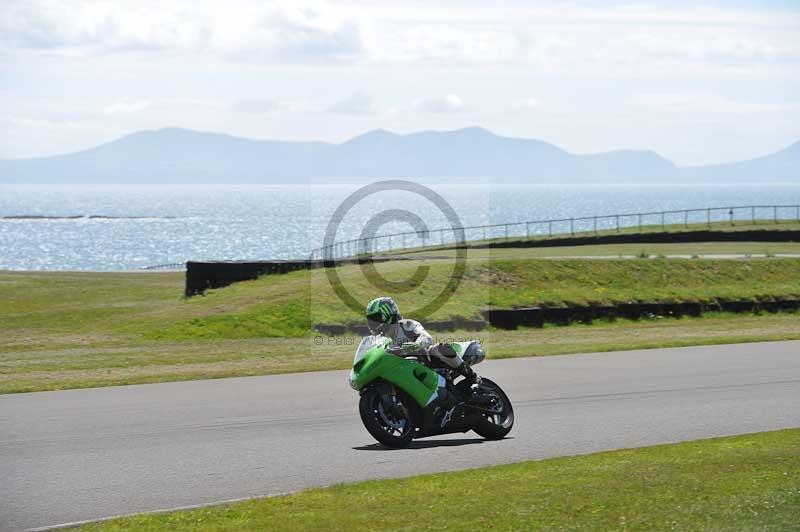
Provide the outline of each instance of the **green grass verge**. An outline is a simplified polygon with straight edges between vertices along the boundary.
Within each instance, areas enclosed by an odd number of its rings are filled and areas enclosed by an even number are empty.
[[[347,368],[352,357],[353,344],[314,345],[312,323],[360,322],[362,316],[342,305],[331,289],[322,269],[261,278],[213,291],[202,297],[182,299],[183,275],[179,273],[0,273],[0,393]],[[800,296],[800,259],[707,260],[526,260],[478,258],[469,261],[464,281],[447,304],[431,318],[476,317],[482,308],[537,304],[602,303],[637,300],[692,300],[719,297],[734,299]],[[485,339],[491,358],[733,342],[800,339],[800,316],[793,314],[759,316],[710,316],[699,319],[604,323],[564,328],[463,333]],[[379,265],[386,277],[402,279],[420,265],[432,268],[426,282],[397,298],[406,312],[417,318],[411,310],[417,300],[426,300],[446,281],[451,265],[445,261],[406,261]],[[338,269],[343,281],[357,297],[367,299],[376,293],[355,265]]]
[[[562,458],[396,480],[373,481],[310,490],[291,495],[192,510],[117,519],[85,526],[86,531],[237,530],[654,530],[720,531],[797,530],[800,511],[800,429],[796,429]]]
[[[11,347],[0,349],[0,393],[9,393],[203,379],[340,369],[349,368],[358,338],[310,336],[305,337],[167,341],[135,340],[47,346],[33,348]],[[540,329],[499,330],[442,332],[437,334],[438,340],[479,338],[485,345],[490,359],[592,352],[781,340],[800,340],[800,314],[751,315],[732,315],[718,314],[700,318],[662,319],[639,321],[596,322],[592,325],[550,326]]]

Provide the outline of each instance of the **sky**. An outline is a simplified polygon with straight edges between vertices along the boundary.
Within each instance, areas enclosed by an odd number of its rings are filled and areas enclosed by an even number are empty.
[[[501,135],[541,139],[578,154],[627,148],[653,150],[681,165],[711,164],[746,159],[776,151],[800,139],[800,1],[656,2],[540,2],[422,1],[284,2],[246,1],[4,1],[0,16],[0,158],[37,157],[85,149],[139,130],[181,127],[261,139],[343,141],[377,127],[400,133],[481,126]]]

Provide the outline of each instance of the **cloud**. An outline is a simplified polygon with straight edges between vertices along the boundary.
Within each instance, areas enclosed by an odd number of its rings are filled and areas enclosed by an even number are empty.
[[[512,108],[518,110],[525,110],[536,109],[541,107],[542,103],[538,98],[532,97],[526,97],[512,102]]]
[[[452,62],[477,64],[500,61],[506,62],[514,59],[520,53],[518,36],[507,28],[485,27],[479,24],[449,24],[446,19],[440,20],[433,18],[425,20],[418,19],[406,24],[401,21],[395,21],[385,24],[380,33],[373,32],[365,38],[370,59],[377,62],[430,63]]]
[[[5,0],[0,16],[0,53],[29,52],[44,54],[85,56],[120,52],[138,52],[164,55],[187,54],[260,64],[322,63],[331,61],[373,64],[507,64],[532,65],[549,71],[607,73],[622,69],[639,73],[670,71],[676,64],[723,68],[761,64],[800,64],[800,17],[798,10],[729,8],[725,6],[675,6],[611,4],[599,9],[578,4],[513,3],[500,11],[489,5],[466,3],[444,7],[388,3],[331,4],[322,0],[271,2],[240,0],[232,3],[180,0],[165,3],[152,0],[97,2],[86,0],[51,2],[43,0]]]
[[[796,65],[800,60],[800,42],[796,37],[800,28],[800,16],[797,9],[750,9],[721,6],[696,7],[652,4],[628,5],[611,3],[600,8],[570,4],[518,3],[501,10],[464,3],[457,7],[426,9],[424,17],[410,10],[395,9],[364,31],[365,53],[372,61],[392,63],[495,64],[531,65],[547,71],[612,75],[619,71],[642,73],[673,71],[677,62],[687,67],[727,69],[756,64],[777,64]]]
[[[107,115],[136,113],[145,110],[151,106],[151,102],[148,100],[136,100],[124,99],[107,106],[103,108],[103,113]]]
[[[766,63],[800,58],[800,47],[790,42],[782,42],[769,35],[764,35],[744,29],[734,32],[724,29],[713,32],[708,28],[704,29],[692,28],[676,28],[670,35],[652,28],[647,31],[636,31],[628,33],[616,44],[620,47],[626,47],[640,56],[660,60],[688,61],[702,63],[739,64],[748,63]]]
[[[362,52],[361,32],[357,21],[341,17],[329,9],[269,3],[243,2],[237,7],[215,3],[173,2],[165,4],[152,1],[101,3],[83,0],[71,2],[11,1],[0,13],[0,46],[8,51],[18,50],[71,55],[94,55],[118,52],[156,52],[214,54],[224,58],[262,62],[314,61],[356,55]]]
[[[0,32],[3,36],[0,42],[5,48],[59,53],[69,55],[84,55],[122,51],[152,51],[202,48],[208,41],[211,29],[202,18],[191,17],[180,11],[172,11],[143,3],[129,5],[80,1],[75,2],[13,1],[0,13]]]
[[[258,25],[257,29],[266,33],[271,41],[273,53],[277,56],[289,59],[310,56],[320,57],[356,55],[362,51],[360,30],[357,23],[351,20],[329,20],[318,10],[301,10],[277,11],[267,17]]]
[[[708,93],[643,93],[635,95],[630,102],[635,106],[648,109],[652,111],[659,111],[669,113],[689,113],[698,114],[711,113],[734,114],[746,114],[766,112],[781,112],[800,108],[800,102],[772,103],[750,102],[731,99],[720,94]]]
[[[378,109],[371,96],[361,92],[356,92],[350,96],[334,104],[327,109],[328,112],[339,114],[354,115],[372,115],[377,113]]]
[[[464,110],[465,105],[462,99],[457,94],[448,94],[442,97],[436,97],[417,100],[413,103],[413,107],[418,110],[433,113],[456,113]]]
[[[264,114],[276,111],[281,107],[279,103],[272,100],[256,99],[250,100],[241,100],[234,102],[231,106],[231,110],[242,113],[253,114]]]

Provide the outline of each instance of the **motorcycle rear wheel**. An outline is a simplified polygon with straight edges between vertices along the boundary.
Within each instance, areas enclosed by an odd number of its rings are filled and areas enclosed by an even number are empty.
[[[513,407],[508,397],[499,385],[488,379],[483,378],[478,390],[479,393],[494,394],[498,400],[494,403],[498,410],[496,413],[482,412],[473,429],[479,435],[488,440],[498,440],[503,438],[510,432],[513,427],[514,419]]]
[[[398,396],[399,402],[395,408],[387,412],[383,405],[381,391],[376,386],[362,392],[359,404],[359,411],[362,422],[369,433],[380,443],[387,447],[394,448],[404,448],[412,441],[416,427],[415,410],[407,404],[408,400],[402,395]]]

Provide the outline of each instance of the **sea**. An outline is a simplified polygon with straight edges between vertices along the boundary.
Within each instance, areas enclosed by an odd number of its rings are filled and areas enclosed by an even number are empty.
[[[415,232],[405,244],[411,245],[418,236],[431,243],[444,236],[434,230],[458,225],[475,228],[466,231],[466,238],[502,237],[507,229],[502,224],[487,230],[476,226],[557,219],[561,222],[511,226],[511,234],[588,230],[592,220],[580,220],[567,227],[569,218],[756,205],[762,206],[755,213],[758,218],[771,218],[775,213],[772,205],[800,205],[800,184],[696,185],[651,184],[645,185],[430,185],[427,189],[409,191],[387,184],[380,191],[352,198],[362,185],[300,185],[270,186],[237,185],[155,186],[87,186],[0,185],[0,270],[127,271],[155,267],[173,267],[188,260],[251,260],[307,258],[324,243],[327,230],[330,242],[361,238],[366,228],[378,234],[414,231],[423,226],[432,232]],[[705,222],[708,214],[701,210],[690,214],[690,222]],[[684,214],[666,214],[666,223],[684,223]],[[621,218],[621,226],[640,224],[636,215]],[[615,217],[598,221],[599,229],[612,227]],[[645,215],[645,223],[661,223],[659,215]],[[750,210],[736,210],[736,219],[753,216]],[[727,210],[714,211],[714,219],[726,219]],[[401,237],[395,237],[392,244],[385,242],[380,246],[399,246]],[[791,216],[795,210],[783,209],[780,217]]]

